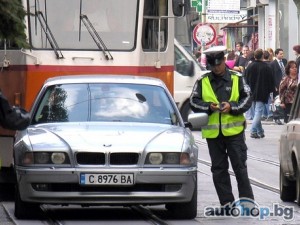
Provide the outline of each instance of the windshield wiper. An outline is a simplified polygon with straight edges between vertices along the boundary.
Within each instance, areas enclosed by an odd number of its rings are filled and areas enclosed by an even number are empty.
[[[103,41],[88,18],[87,15],[81,14],[80,17],[80,21],[82,21],[88,31],[95,43],[98,47],[103,53],[107,61],[108,60],[113,60],[113,59],[112,55],[111,55]],[[81,33],[81,28],[80,31]]]
[[[37,17],[44,32],[46,36],[46,37],[55,53],[55,54],[58,60],[59,59],[65,58],[64,57],[50,29],[49,25],[48,25],[46,20],[42,12],[40,11],[36,11],[36,17]]]

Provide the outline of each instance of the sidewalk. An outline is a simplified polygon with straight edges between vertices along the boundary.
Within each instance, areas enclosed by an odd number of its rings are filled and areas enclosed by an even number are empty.
[[[274,122],[274,120],[272,121],[268,121],[264,120],[260,122],[262,122],[262,125],[271,125],[282,126],[286,124],[284,123],[283,119],[280,119],[280,120],[282,123],[282,125],[279,125]],[[247,120],[247,124],[252,124],[252,120]]]
[[[0,224],[3,225],[15,225],[15,224],[12,220],[8,215],[3,206],[1,202],[0,209]]]

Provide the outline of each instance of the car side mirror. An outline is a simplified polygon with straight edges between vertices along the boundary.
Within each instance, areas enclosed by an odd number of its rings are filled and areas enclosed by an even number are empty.
[[[206,126],[208,123],[208,114],[204,113],[192,113],[188,115],[188,122],[187,126],[190,127],[191,125],[191,128],[199,130],[202,128],[200,127]]]

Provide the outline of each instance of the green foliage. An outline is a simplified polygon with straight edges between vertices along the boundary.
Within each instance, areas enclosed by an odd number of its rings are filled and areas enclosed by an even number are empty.
[[[24,20],[26,13],[22,5],[22,4],[21,0],[0,0],[0,39],[5,39],[9,41],[18,47],[25,47],[29,45],[26,41],[25,26]]]

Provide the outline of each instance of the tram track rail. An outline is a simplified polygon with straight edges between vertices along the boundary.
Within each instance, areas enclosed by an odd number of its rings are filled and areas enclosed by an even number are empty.
[[[249,177],[250,182],[251,184],[256,186],[270,191],[274,193],[279,194],[280,192],[279,188],[274,187],[270,185],[266,184],[263,182],[257,180],[257,179]],[[199,159],[198,158],[198,163],[199,163],[206,166],[211,167],[211,162],[205,160]],[[229,173],[230,175],[235,177],[235,175],[233,171],[229,169]],[[203,172],[198,170],[198,172],[205,173]]]
[[[49,225],[63,225],[65,224],[60,221],[53,218],[55,218],[54,214],[56,214],[51,210],[43,205],[41,205],[40,208],[42,212],[45,217],[45,222]]]
[[[129,209],[139,214],[144,220],[145,224],[162,225],[167,225],[169,224],[162,219],[157,216],[148,208],[141,205],[136,205],[134,206],[130,206]],[[43,220],[45,224],[50,225],[61,225],[68,224],[68,222],[66,222],[56,219],[56,214],[55,210],[52,209],[47,207],[48,206],[41,205],[40,208],[44,218]]]
[[[255,186],[261,188],[268,190],[274,193],[279,194],[280,192],[279,188],[269,185],[263,182],[251,177],[249,177],[250,183]],[[270,165],[274,166],[279,167],[279,162],[277,162],[259,157],[258,157],[251,155],[248,154],[248,159],[261,162]],[[199,163],[206,166],[211,167],[211,162],[203,159],[198,159],[198,163]],[[196,140],[196,143],[201,146],[207,146],[207,145],[205,141],[202,141]],[[231,176],[235,176],[234,172],[230,169],[229,168],[229,173]],[[202,171],[198,170],[198,172],[208,175],[208,174]]]
[[[279,167],[280,166],[279,162],[274,161],[272,160],[266,159],[259,157],[249,154],[247,154],[248,159],[251,159],[252,160],[261,162],[272,165]],[[196,140],[196,144],[200,145],[201,146],[206,146],[207,148],[207,143],[204,141],[202,141]]]
[[[138,212],[139,213],[144,217],[148,219],[147,221],[151,222],[151,224],[156,225],[167,225],[167,223],[163,220],[155,215],[151,210],[143,206],[139,205],[140,206],[132,206],[131,209]]]

